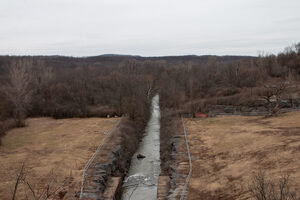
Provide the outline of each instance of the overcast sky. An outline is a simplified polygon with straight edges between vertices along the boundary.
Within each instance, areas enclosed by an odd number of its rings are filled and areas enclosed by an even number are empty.
[[[259,50],[269,53],[277,53],[293,43],[300,42],[300,0],[179,0],[0,0],[0,55],[56,55],[89,56],[109,53],[120,54],[129,54],[147,56],[195,54],[200,55],[210,54],[219,55],[258,55]]]

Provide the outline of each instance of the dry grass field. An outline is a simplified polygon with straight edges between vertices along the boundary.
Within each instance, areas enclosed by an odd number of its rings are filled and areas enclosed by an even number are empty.
[[[287,113],[281,116],[272,118],[235,116],[228,116],[212,118],[205,120],[186,119],[185,124],[188,132],[193,164],[193,173],[189,184],[188,197],[189,200],[210,199],[249,199],[248,187],[251,182],[253,174],[259,171],[265,171],[267,177],[273,180],[277,180],[282,174],[290,174],[290,181],[293,189],[299,193],[300,189],[300,112],[294,112],[292,113]]]
[[[69,199],[80,189],[80,185],[82,170],[89,159],[103,139],[116,123],[118,119],[93,118],[85,119],[66,119],[56,120],[49,118],[33,118],[27,120],[28,127],[14,129],[8,132],[3,138],[0,148],[0,175],[1,179],[0,186],[0,199],[8,199],[11,195],[16,179],[16,171],[20,169],[23,162],[25,166],[26,179],[34,186],[36,191],[42,191],[44,187],[52,177],[55,177],[55,184],[53,184],[53,190],[56,184],[58,186],[65,182],[65,186],[62,188],[61,195],[65,197],[64,199]],[[26,199],[26,192],[29,197],[31,195],[24,186],[20,186],[17,195],[19,199]]]

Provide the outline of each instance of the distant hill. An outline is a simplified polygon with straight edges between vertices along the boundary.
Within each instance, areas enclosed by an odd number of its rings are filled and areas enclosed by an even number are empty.
[[[55,55],[51,56],[0,56],[0,66],[6,63],[11,59],[15,58],[30,57],[42,60],[49,66],[58,67],[70,67],[90,65],[103,66],[115,66],[125,60],[131,60],[133,59],[142,62],[147,60],[152,61],[164,61],[170,64],[174,64],[190,62],[201,63],[205,63],[212,59],[213,59],[219,62],[235,62],[241,60],[245,60],[254,59],[257,57],[247,56],[234,56],[230,55],[226,56],[202,55],[202,56],[193,55],[173,56],[151,57],[144,57],[136,55],[109,54],[103,54],[103,55],[87,57],[72,57]]]
[[[234,61],[244,59],[250,59],[255,58],[257,57],[247,56],[236,56],[228,55],[224,56],[206,55],[199,56],[195,55],[191,55],[173,56],[167,56],[149,57],[145,57],[133,55],[127,55],[109,54],[105,54],[103,55],[90,57],[86,57],[87,60],[91,61],[95,61],[114,60],[118,60],[126,58],[131,59],[135,59],[140,61],[149,60],[155,61],[160,60],[171,61],[175,62],[182,61],[198,61],[207,62],[210,58],[214,58],[218,61]]]

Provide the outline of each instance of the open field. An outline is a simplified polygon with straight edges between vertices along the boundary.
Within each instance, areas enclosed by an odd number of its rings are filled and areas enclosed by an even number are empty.
[[[0,175],[1,179],[0,188],[0,199],[9,199],[16,179],[16,170],[20,169],[23,162],[25,163],[26,178],[36,189],[44,186],[53,175],[55,179],[58,185],[65,183],[62,194],[68,191],[65,196],[68,200],[74,193],[80,189],[80,185],[82,170],[89,159],[103,139],[116,123],[118,119],[93,118],[83,119],[66,119],[56,120],[49,118],[33,118],[27,120],[28,127],[23,128],[13,129],[4,136],[0,148]],[[18,199],[25,199],[24,187],[20,187],[18,191]]]
[[[248,187],[251,182],[253,174],[261,170],[266,172],[267,177],[276,180],[282,175],[287,173],[290,174],[290,179],[292,187],[299,195],[300,185],[300,112],[295,112],[291,113],[287,113],[279,117],[272,118],[256,117],[234,116],[228,116],[212,118],[204,120],[185,119],[185,125],[188,131],[193,164],[193,173],[189,184],[188,199],[249,199]]]

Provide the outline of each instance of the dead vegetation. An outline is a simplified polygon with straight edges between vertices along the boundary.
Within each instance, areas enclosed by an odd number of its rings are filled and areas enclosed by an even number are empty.
[[[58,199],[59,194],[67,199],[71,199],[77,194],[80,189],[82,170],[102,140],[116,123],[118,119],[113,118],[109,119],[92,118],[86,119],[66,119],[56,120],[48,118],[33,118],[27,120],[27,127],[10,130],[3,138],[0,148],[0,175],[1,179],[0,188],[0,199],[11,199],[16,181],[16,173],[20,174],[22,163],[24,163],[23,175],[15,197],[19,200],[26,199],[26,193],[29,199],[40,197],[42,194],[42,199],[51,194],[59,187],[60,189],[55,194]],[[30,186],[35,193],[33,196]]]
[[[96,65],[65,67],[58,68],[56,65],[47,66],[46,61],[38,57],[0,57],[0,127],[0,137],[7,130],[6,128],[11,126],[6,125],[7,121],[11,119],[15,120],[15,126],[20,127],[25,125],[24,121],[27,117],[35,117],[46,116],[58,119],[63,118],[82,117],[80,118],[93,117],[100,117],[128,115],[133,120],[147,120],[149,105],[149,99],[153,96],[155,76],[156,71],[146,71],[144,66],[136,61],[129,60],[122,62],[117,66],[100,68]]]
[[[56,197],[62,200],[67,192],[62,190],[62,189],[67,182],[65,182],[65,181],[61,183],[57,182],[57,178],[55,174],[54,174],[52,170],[50,174],[49,172],[49,177],[47,177],[41,185],[37,185],[35,182],[31,183],[29,179],[30,179],[30,174],[26,171],[25,164],[23,163],[20,170],[16,172],[16,180],[12,194],[11,200],[15,200],[16,199],[18,190],[22,189],[24,193],[21,195],[25,196],[25,199],[28,200],[32,199],[33,200],[42,200],[53,199]],[[72,179],[72,176],[67,178]]]
[[[25,119],[27,114],[27,110],[28,106],[31,101],[32,93],[32,88],[29,88],[33,77],[31,72],[32,68],[32,60],[28,59],[22,59],[20,60],[13,61],[8,69],[8,78],[7,83],[0,88],[10,102],[12,102],[13,112],[13,118],[15,121],[17,127],[21,127],[25,126]]]
[[[171,154],[174,147],[173,148],[172,142],[172,138],[179,132],[178,128],[178,121],[176,121],[176,115],[173,111],[166,109],[161,111],[161,115],[160,140],[160,151],[161,167],[161,171],[162,169],[161,175],[169,175],[170,166],[171,162],[170,154]]]
[[[264,172],[261,171],[257,173],[257,174],[253,176],[251,185],[249,185],[249,191],[251,196],[256,200],[297,200],[296,193],[297,192],[293,191],[290,187],[290,184],[289,175],[284,175],[279,178],[280,179],[275,181],[273,180],[269,180],[272,178],[266,176]]]
[[[0,56],[0,121],[4,124],[7,119],[14,119],[17,126],[23,126],[26,116],[33,117],[47,116],[55,118],[88,117],[120,116],[127,115],[133,120],[140,118],[147,118],[147,110],[149,106],[149,99],[154,93],[159,92],[161,97],[161,106],[171,109],[176,109],[182,113],[208,112],[214,105],[235,105],[250,108],[265,105],[256,101],[261,97],[259,91],[267,84],[273,82],[277,84],[287,80],[296,85],[299,81],[299,56],[298,45],[294,45],[287,51],[276,55],[268,55],[259,57],[217,56],[187,56],[151,58],[124,56],[76,58],[64,57],[20,57]],[[274,111],[279,109],[276,105]],[[292,106],[288,102],[286,106]]]
[[[264,88],[263,93],[261,97],[264,101],[264,106],[268,112],[269,113],[268,116],[274,116],[278,115],[281,109],[281,102],[284,94],[288,94],[291,93],[291,84],[289,81],[285,81],[285,82],[274,83],[269,85],[265,85]]]
[[[300,79],[300,72],[299,61],[300,55],[299,44],[293,46],[286,51],[277,55],[269,55],[257,57],[207,56],[202,57],[194,56],[151,58],[118,56],[113,58],[109,57],[71,58],[67,57],[12,57],[6,56],[0,57],[0,138],[11,128],[27,125],[23,122],[27,116],[32,117],[48,116],[57,119],[79,117],[83,118],[127,115],[131,121],[129,126],[124,126],[119,134],[123,145],[127,153],[115,173],[126,173],[127,157],[133,152],[140,134],[136,132],[143,126],[149,115],[150,98],[156,91],[160,93],[161,107],[182,113],[189,113],[193,115],[198,112],[207,112],[216,105],[239,106],[246,108],[255,108],[264,106],[270,111],[270,115],[276,115],[281,107],[283,93],[286,92],[286,86],[279,83],[284,83],[288,80],[296,86]],[[217,120],[219,129],[211,133],[216,143],[206,144],[204,140],[210,137],[202,129],[199,135],[195,134],[193,140],[197,145],[195,158],[204,168],[199,173],[210,174],[221,171],[227,167],[226,162],[237,161],[243,157],[248,157],[242,161],[248,163],[258,158],[266,167],[273,168],[274,161],[266,161],[269,153],[288,147],[292,153],[297,153],[297,148],[293,148],[282,138],[277,137],[278,133],[294,141],[294,131],[297,127],[259,128],[256,133],[251,129],[245,129],[245,124],[252,126],[247,121],[227,131],[234,134],[223,133],[227,127],[222,120]],[[16,160],[27,159],[33,161],[28,165],[33,168],[41,163],[45,164],[49,159],[58,164],[69,158],[58,159],[52,156],[57,154],[56,150],[50,148],[54,146],[61,150],[66,145],[72,146],[78,144],[77,140],[87,138],[88,134],[74,135],[70,132],[60,135],[58,140],[47,134],[51,127],[45,128],[44,140],[40,139],[38,131],[21,133],[24,129],[12,131],[20,134],[11,134],[3,139],[3,145],[0,149],[5,155],[3,163],[11,163],[12,158],[8,159],[9,155],[18,152]],[[165,174],[171,144],[169,140],[174,131],[172,122],[165,121],[167,129],[163,130],[162,149],[163,170]],[[233,176],[229,173],[225,179],[214,185],[207,181],[205,187],[212,187],[202,193],[209,197],[212,190],[214,195],[223,195],[218,190],[229,181],[240,180],[239,176],[247,177],[237,172],[238,176]],[[250,152],[242,152],[248,144],[258,144],[261,151],[252,148]],[[295,99],[289,97],[293,102],[286,101],[284,106],[292,108],[294,99],[300,105],[299,97]],[[235,145],[233,156],[227,149]],[[230,124],[234,124],[241,119],[236,117],[235,121],[225,122]],[[275,87],[263,88],[270,83],[275,83]],[[265,97],[265,102],[258,102],[261,96]],[[33,160],[43,154],[42,160]],[[261,94],[261,89],[266,89],[267,93]],[[76,148],[80,149],[87,144],[82,144]],[[262,143],[253,140],[267,140]],[[207,177],[209,181],[214,182],[213,178]],[[295,91],[286,96],[294,96]],[[266,137],[277,133],[276,137]],[[283,142],[282,147],[275,142]],[[20,150],[20,144],[24,144],[24,148]],[[215,147],[219,148],[216,152],[212,151]],[[2,164],[6,170],[9,165]],[[203,164],[199,156],[206,161]],[[66,141],[74,141],[72,145]],[[69,165],[66,169],[73,169]],[[234,191],[236,195],[243,195]],[[242,190],[229,188],[238,191]]]
[[[189,140],[193,164],[193,173],[189,185],[188,199],[199,199],[200,197],[207,200],[214,199],[237,199],[241,200],[248,199],[252,197],[248,187],[252,180],[252,174],[257,174],[258,171],[265,171],[265,183],[270,185],[270,181],[275,184],[274,189],[277,195],[278,184],[288,179],[282,179],[281,174],[289,174],[289,191],[299,191],[300,169],[299,157],[300,155],[299,147],[300,143],[299,126],[300,112],[294,112],[292,113],[287,113],[282,116],[274,118],[234,116],[218,117],[205,120],[185,120],[185,124],[189,135]],[[257,186],[257,181],[251,185]],[[259,192],[254,190],[254,193]]]

